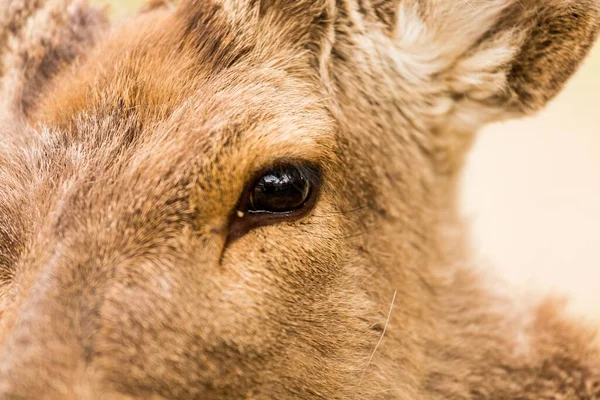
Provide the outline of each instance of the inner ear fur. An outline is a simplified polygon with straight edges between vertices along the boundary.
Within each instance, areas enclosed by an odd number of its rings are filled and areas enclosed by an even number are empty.
[[[599,0],[533,0],[503,1],[496,16],[490,14],[489,0],[487,9],[482,6],[483,1],[471,1],[474,11],[481,7],[482,18],[472,18],[471,24],[492,24],[451,66],[445,74],[457,98],[465,97],[503,112],[500,116],[512,115],[516,116],[530,114],[540,109],[560,91],[588,53],[597,36],[600,23]],[[448,31],[447,40],[452,41],[453,34]]]

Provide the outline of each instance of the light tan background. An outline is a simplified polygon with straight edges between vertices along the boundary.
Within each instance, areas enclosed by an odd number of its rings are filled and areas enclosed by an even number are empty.
[[[491,267],[501,276],[517,285],[543,293],[549,291],[571,295],[574,309],[588,316],[600,317],[600,45],[560,97],[553,102],[544,112],[534,118],[495,125],[482,132],[470,157],[463,181],[463,212],[471,223],[474,250],[482,261],[481,265]],[[123,16],[144,0],[109,0],[114,15]]]
[[[600,318],[600,46],[596,46],[591,56],[559,97],[537,117],[492,126],[482,132],[470,158],[463,182],[463,202],[465,213],[471,220],[474,249],[493,264],[498,271],[510,281],[543,291],[554,290],[573,296],[573,307],[588,314]]]

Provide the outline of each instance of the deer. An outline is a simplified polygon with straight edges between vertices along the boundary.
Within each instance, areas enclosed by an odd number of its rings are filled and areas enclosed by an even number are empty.
[[[468,245],[468,226],[458,210],[459,177],[475,135],[486,123],[532,115],[556,96],[587,55],[600,28],[600,2],[589,0],[215,0],[149,1],[135,16],[111,21],[105,9],[81,0],[2,0],[0,19],[0,398],[5,399],[505,399],[600,399],[600,349],[598,327],[567,314],[561,301],[518,295],[477,265]]]

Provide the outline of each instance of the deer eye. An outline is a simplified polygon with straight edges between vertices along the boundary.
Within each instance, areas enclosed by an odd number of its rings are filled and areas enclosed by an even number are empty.
[[[229,229],[229,241],[233,241],[243,236],[252,229],[285,221],[293,221],[301,218],[309,213],[316,203],[320,191],[322,180],[320,168],[308,162],[280,162],[259,174],[245,190],[238,204],[236,211],[232,216]]]
[[[303,167],[291,165],[283,165],[268,171],[258,178],[254,183],[249,194],[248,213],[290,213],[300,209],[307,203],[312,191],[312,184],[310,178],[310,172]]]

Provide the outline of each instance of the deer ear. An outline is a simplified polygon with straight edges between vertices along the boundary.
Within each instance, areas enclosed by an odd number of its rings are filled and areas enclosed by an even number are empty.
[[[420,44],[420,51],[434,55],[429,67],[435,77],[443,80],[447,89],[457,101],[458,109],[472,113],[470,119],[479,118],[481,123],[513,116],[526,115],[538,110],[557,94],[587,54],[596,38],[600,23],[600,8],[598,0],[471,0],[467,1],[427,0],[428,7],[410,7],[410,1],[402,3],[398,9],[396,33],[398,40],[412,46]],[[423,35],[419,36],[420,43],[411,42],[411,33],[416,30],[407,23],[417,15],[421,18]]]
[[[505,88],[502,93],[497,94],[495,101],[499,102],[511,111],[526,114],[540,109],[560,91],[565,83],[576,70],[589,51],[596,38],[600,24],[599,4],[596,0],[552,1],[533,0],[528,2],[528,10],[517,5],[504,17],[509,25],[506,29],[515,29],[515,37],[521,37],[514,57],[506,68],[507,79]]]
[[[63,0],[47,2],[28,0],[4,0],[0,14],[0,107],[7,112],[26,114],[38,99],[45,86],[56,73],[73,61],[94,43],[108,22],[103,11],[90,7],[85,1]]]

